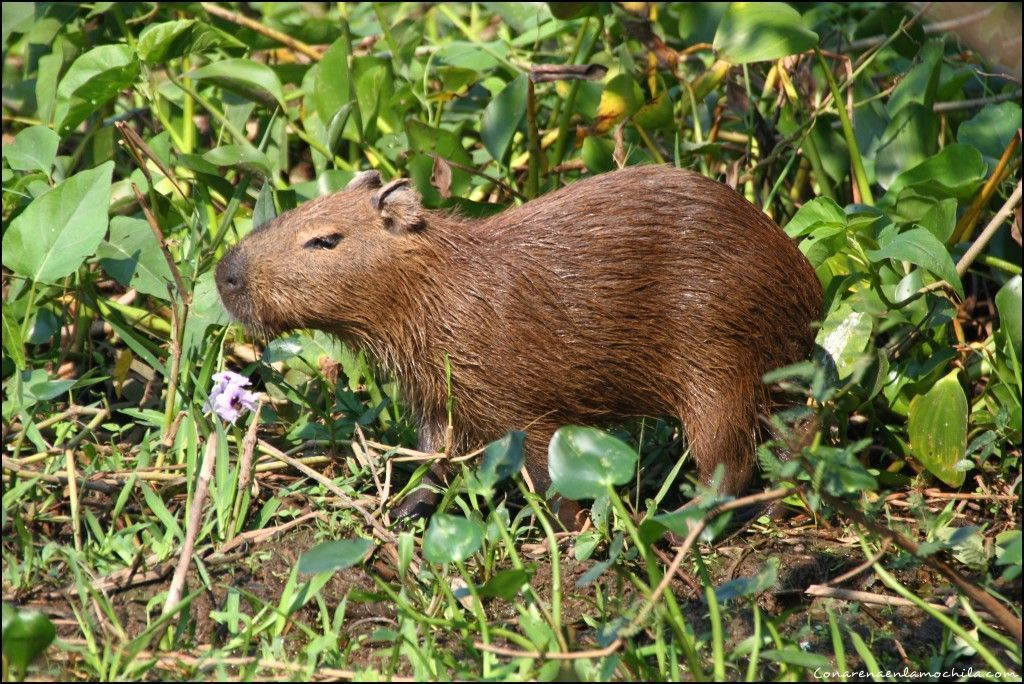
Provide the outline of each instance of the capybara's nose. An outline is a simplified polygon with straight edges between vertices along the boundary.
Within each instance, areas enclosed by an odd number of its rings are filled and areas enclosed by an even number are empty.
[[[216,281],[218,289],[222,296],[230,296],[239,294],[244,288],[245,279],[244,275],[246,264],[246,259],[236,247],[228,252],[217,266],[216,271]]]

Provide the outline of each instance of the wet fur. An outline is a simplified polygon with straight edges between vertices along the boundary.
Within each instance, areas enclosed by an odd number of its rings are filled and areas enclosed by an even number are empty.
[[[246,236],[225,258],[218,272],[219,285],[228,270],[244,281],[230,294],[220,287],[226,306],[242,323],[269,333],[301,327],[323,329],[365,350],[399,380],[404,399],[419,423],[421,449],[442,451],[448,422],[444,355],[450,359],[454,404],[452,451],[462,452],[502,436],[507,430],[528,428],[527,467],[540,492],[547,486],[546,447],[552,431],[563,424],[605,425],[635,416],[675,416],[681,419],[701,478],[708,481],[719,463],[725,465],[724,489],[736,494],[750,482],[758,413],[768,410],[763,373],[808,357],[823,298],[816,274],[792,241],[766,216],[731,189],[692,172],[659,166],[633,167],[586,179],[485,220],[473,220],[420,208],[411,188],[392,188],[381,203],[375,183],[358,181],[352,189],[314,200]],[[334,233],[344,236],[334,249],[312,250],[304,246],[317,235]]]

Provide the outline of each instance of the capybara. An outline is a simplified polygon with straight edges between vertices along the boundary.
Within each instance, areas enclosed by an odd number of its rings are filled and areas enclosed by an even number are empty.
[[[364,350],[399,381],[401,397],[418,423],[420,449],[462,454],[516,429],[526,429],[527,471],[540,494],[548,489],[547,443],[557,427],[568,424],[602,426],[641,416],[671,416],[680,418],[701,479],[709,481],[720,463],[724,466],[723,490],[736,494],[748,484],[752,471],[759,413],[770,409],[763,373],[808,357],[823,302],[817,274],[790,238],[769,218],[729,187],[690,171],[663,166],[637,166],[591,177],[488,218],[470,219],[451,212],[426,210],[408,179],[383,183],[374,170],[357,175],[345,190],[313,200],[251,232],[225,255],[215,272],[220,295],[230,313],[253,330],[271,334],[294,328],[318,328]],[[401,504],[400,515],[422,507],[430,496],[424,488]],[[449,396],[454,397],[449,435]]]

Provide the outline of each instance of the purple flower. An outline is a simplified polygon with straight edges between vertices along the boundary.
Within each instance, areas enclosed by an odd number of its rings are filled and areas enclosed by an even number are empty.
[[[234,423],[244,410],[253,411],[257,408],[257,394],[243,388],[250,386],[250,381],[242,375],[229,371],[214,374],[215,384],[203,408],[205,414],[215,413],[224,420]]]

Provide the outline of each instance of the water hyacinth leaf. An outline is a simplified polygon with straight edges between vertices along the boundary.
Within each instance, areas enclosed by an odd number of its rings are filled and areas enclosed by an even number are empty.
[[[827,317],[817,335],[816,342],[831,358],[834,364],[839,378],[844,379],[852,374],[862,359],[870,341],[873,325],[871,317],[866,313],[853,310],[848,304],[844,303],[834,309]]]
[[[947,146],[940,152],[924,160],[898,175],[888,188],[887,195],[895,197],[905,188],[913,188],[919,193],[940,198],[954,197],[962,202],[970,200],[985,179],[987,168],[979,151],[966,145],[956,143]]]
[[[47,617],[37,610],[22,611],[4,602],[2,621],[2,638],[4,659],[8,660],[14,672],[23,675],[28,665],[52,643],[56,635],[55,629],[52,623]]]
[[[192,19],[186,19],[152,24],[143,29],[136,44],[136,52],[141,60],[148,63],[157,63],[183,54],[192,28],[196,22]]]
[[[104,270],[122,285],[133,288],[142,293],[166,300],[170,298],[168,286],[173,280],[173,276],[156,237],[146,221],[130,217],[117,216],[111,219],[109,240],[102,242],[97,249],[97,255]]]
[[[1002,155],[1003,151],[1022,126],[1022,112],[1020,104],[1012,101],[982,107],[975,116],[961,124],[957,130],[957,142],[979,151],[986,161],[990,170]]]
[[[528,83],[529,76],[524,73],[511,80],[500,93],[489,102],[483,112],[480,129],[481,139],[492,158],[499,162],[503,160],[514,135],[525,115]]]
[[[75,271],[98,247],[107,229],[113,162],[109,161],[98,167],[77,174],[33,200],[29,206],[10,223],[2,242],[2,263],[16,273],[38,282],[53,283]]]
[[[780,563],[778,556],[769,558],[766,564],[756,575],[749,577],[742,577],[726,582],[714,589],[716,601],[722,602],[748,596],[755,596],[774,586],[777,580]]]
[[[955,467],[964,457],[967,445],[968,412],[969,408],[966,396],[958,379],[959,370],[955,370],[939,380],[926,394],[916,396],[910,403],[908,418],[908,435],[912,453],[931,473],[949,486],[960,487],[965,480],[966,472]]]
[[[919,103],[911,103],[899,111],[885,128],[875,154],[875,170],[877,182],[884,188],[890,189],[894,181],[903,170],[921,163],[937,151],[940,122],[940,116]]]
[[[476,521],[441,513],[434,513],[423,537],[422,547],[424,556],[429,562],[441,564],[463,561],[479,549],[483,539],[483,526]]]
[[[798,237],[808,234],[814,229],[822,225],[829,225],[840,226],[845,230],[847,223],[847,218],[842,208],[833,200],[827,197],[819,197],[804,204],[787,224],[784,231],[791,237]]]
[[[1022,275],[1016,275],[1004,284],[996,294],[995,301],[999,316],[999,328],[1008,339],[1019,360],[1022,354]]]
[[[25,129],[18,133],[11,144],[3,145],[3,156],[8,162],[11,169],[18,171],[41,171],[49,176],[55,158],[58,150],[60,139],[57,133],[48,127],[37,125]]]
[[[203,159],[217,166],[238,166],[250,172],[258,174],[266,178],[272,175],[272,165],[264,153],[249,145],[225,145],[213,149],[203,155]]]
[[[335,41],[324,54],[317,67],[313,91],[313,100],[317,114],[322,122],[330,122],[338,111],[349,102],[350,77],[348,64],[349,54],[348,43],[343,36]]]
[[[371,540],[363,538],[331,541],[320,544],[301,555],[298,561],[298,572],[304,574],[312,574],[333,572],[359,564],[374,545]]]
[[[280,80],[275,72],[264,64],[247,59],[228,59],[211,63],[198,69],[192,71],[187,75],[196,80],[205,80],[250,100],[271,108],[277,105],[285,108],[283,91]]]
[[[804,27],[800,13],[786,3],[770,2],[732,2],[719,23],[713,42],[714,49],[720,58],[734,64],[773,60],[810,50],[818,44],[818,35]]]
[[[949,283],[960,296],[964,296],[963,287],[951,257],[945,246],[926,228],[916,228],[890,238],[877,250],[867,250],[867,256],[874,262],[890,259],[909,262],[926,269]]]
[[[557,430],[551,438],[548,451],[548,466],[554,489],[570,500],[594,499],[606,493],[609,487],[624,484],[634,475],[638,457],[637,452],[627,444],[612,435],[594,428],[577,426],[566,426]]]
[[[55,118],[61,130],[69,130],[77,126],[91,114],[134,83],[139,74],[140,66],[133,50],[126,45],[104,45],[92,49],[78,57],[58,84]]]
[[[523,445],[526,436],[524,432],[518,431],[511,431],[502,438],[491,443],[485,448],[483,460],[477,474],[478,478],[485,486],[490,487],[516,474],[522,469],[525,459]]]

